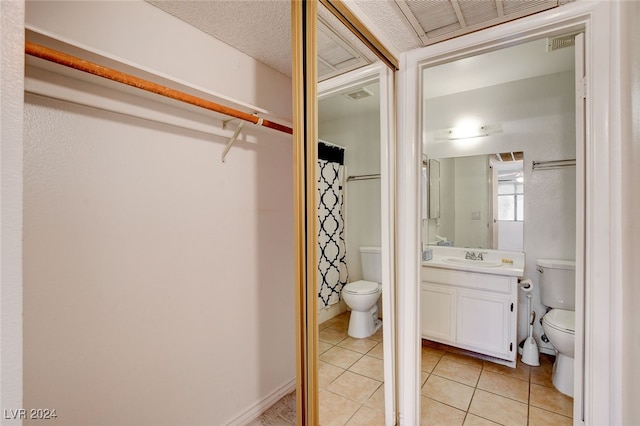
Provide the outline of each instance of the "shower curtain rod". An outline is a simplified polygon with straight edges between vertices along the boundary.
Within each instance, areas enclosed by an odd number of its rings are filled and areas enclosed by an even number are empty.
[[[368,180],[380,179],[380,174],[367,174],[365,175],[356,175],[348,176],[347,181],[347,182],[351,181]]]
[[[35,43],[27,41],[25,45],[25,53],[29,55],[94,75],[166,97],[235,118],[250,122],[257,125],[270,128],[284,133],[293,134],[292,128],[263,118],[256,115],[244,112],[173,89],[114,69],[103,66]]]

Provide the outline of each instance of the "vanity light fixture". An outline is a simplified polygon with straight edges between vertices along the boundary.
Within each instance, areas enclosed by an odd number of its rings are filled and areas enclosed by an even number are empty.
[[[502,124],[490,124],[492,125],[470,126],[463,126],[439,130],[435,132],[435,140],[452,140],[467,139],[487,136],[491,134],[502,133]]]

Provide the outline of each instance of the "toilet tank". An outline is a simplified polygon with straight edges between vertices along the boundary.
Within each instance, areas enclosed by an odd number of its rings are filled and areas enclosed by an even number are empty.
[[[542,303],[551,308],[556,308],[570,310],[575,310],[575,262],[566,260],[544,259],[538,259],[536,262],[537,266],[541,296]]]
[[[360,255],[363,280],[372,281],[380,283],[382,282],[381,271],[381,247],[360,247]]]

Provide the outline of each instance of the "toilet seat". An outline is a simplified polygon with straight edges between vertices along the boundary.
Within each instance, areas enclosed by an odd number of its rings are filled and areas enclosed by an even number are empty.
[[[575,334],[575,312],[567,310],[559,309],[553,309],[543,316],[543,322],[547,324],[550,327],[556,330],[564,333]]]
[[[348,284],[344,287],[342,291],[347,293],[359,295],[372,294],[378,292],[380,287],[380,284],[376,282],[363,280],[359,280]]]

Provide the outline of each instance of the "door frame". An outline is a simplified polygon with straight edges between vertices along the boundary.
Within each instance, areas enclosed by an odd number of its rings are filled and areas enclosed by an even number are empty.
[[[420,128],[421,106],[421,71],[423,67],[453,60],[547,36],[578,30],[585,31],[586,74],[588,85],[585,117],[586,121],[583,166],[584,191],[576,199],[583,204],[576,211],[578,225],[583,222],[584,247],[576,247],[576,275],[584,274],[584,285],[577,286],[577,299],[585,303],[576,307],[576,316],[586,321],[576,323],[576,348],[584,347],[584,351],[577,350],[575,359],[576,371],[584,371],[584,383],[577,378],[574,405],[574,424],[609,424],[620,415],[619,403],[609,393],[621,389],[621,379],[617,366],[621,361],[622,341],[611,335],[609,330],[620,330],[621,321],[617,310],[622,285],[609,251],[619,250],[610,237],[619,234],[611,219],[614,209],[621,206],[621,200],[612,200],[617,204],[612,207],[609,192],[617,193],[610,163],[611,153],[619,144],[611,112],[620,98],[610,85],[610,75],[620,71],[611,67],[610,50],[616,47],[617,40],[608,32],[616,16],[612,16],[612,5],[608,2],[577,2],[475,33],[402,54],[399,76],[398,105],[398,164],[403,164],[398,174],[398,227],[397,256],[402,261],[398,265],[398,311],[403,313],[398,319],[398,387],[401,424],[418,424],[420,417],[420,332],[419,328],[420,236],[420,163],[422,147]],[[609,286],[593,284],[609,279]]]

